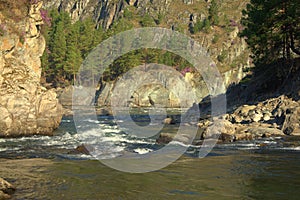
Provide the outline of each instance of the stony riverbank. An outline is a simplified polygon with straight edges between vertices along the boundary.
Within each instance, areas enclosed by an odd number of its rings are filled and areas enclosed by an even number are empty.
[[[199,127],[198,132],[194,141],[196,143],[204,139],[218,137],[220,142],[232,142],[242,140],[252,140],[269,137],[300,136],[300,102],[288,97],[284,95],[275,98],[271,98],[253,105],[246,105],[246,104],[236,108],[233,112],[217,117],[211,118],[208,116],[202,118],[198,124]],[[157,140],[158,143],[167,143],[173,140],[174,135],[162,133]],[[183,138],[180,142],[184,142],[187,138]]]
[[[285,136],[300,136],[300,101],[295,100],[285,95],[280,96],[261,101],[255,104],[243,104],[237,107],[233,106],[232,111],[224,115],[212,118],[209,116],[210,104],[200,104],[200,111],[206,113],[199,121],[198,125],[199,129],[196,137],[196,141],[200,141],[207,138],[212,138],[219,137],[220,142],[232,142],[242,140],[254,140],[260,138],[276,136],[284,137]],[[70,95],[65,93],[60,96],[60,101],[65,107],[65,115],[72,115],[71,92],[69,90]],[[172,134],[162,133],[157,140],[158,143],[169,143],[173,138]],[[99,115],[112,115],[112,110],[108,107],[104,107],[102,108],[97,108],[95,112]],[[167,117],[162,123],[169,125],[178,124],[180,120],[176,120],[171,117]]]

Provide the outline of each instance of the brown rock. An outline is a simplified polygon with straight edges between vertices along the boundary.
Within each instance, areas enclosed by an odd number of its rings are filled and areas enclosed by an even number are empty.
[[[27,16],[18,22],[10,21],[10,19],[5,19],[7,30],[0,38],[0,51],[6,53],[0,54],[0,110],[1,114],[0,119],[0,137],[12,137],[36,134],[51,134],[54,129],[58,127],[62,115],[60,106],[56,97],[56,93],[52,91],[48,91],[40,85],[41,69],[41,62],[40,58],[44,52],[45,46],[45,40],[39,31],[39,27],[42,23],[40,11],[39,10],[42,6],[42,2],[40,1],[35,4],[32,4],[28,11]],[[25,33],[22,36],[17,33]],[[4,20],[0,16],[0,21]]]
[[[253,140],[254,138],[252,134],[248,133],[240,133],[235,135],[235,140],[238,140],[236,141],[241,140]]]
[[[176,134],[165,133],[161,133],[157,139],[156,140],[157,143],[160,144],[167,144],[172,141],[175,135]]]
[[[228,134],[224,133],[222,133],[219,138],[221,140],[223,141],[221,142],[231,142],[235,141],[235,136],[233,135]]]
[[[169,118],[164,119],[164,124],[175,124],[176,123],[174,119],[171,117],[167,117]]]
[[[1,178],[0,179],[0,199],[6,199],[11,198],[11,195],[15,192],[16,188],[11,184],[5,180]]]
[[[284,134],[281,130],[274,128],[268,128],[254,127],[250,127],[249,129],[248,127],[248,132],[254,136],[257,137],[265,137],[276,136],[274,135],[279,136],[283,136]]]
[[[239,112],[241,116],[247,117],[249,112],[250,111],[255,109],[257,107],[254,105],[245,105],[241,107],[239,111],[238,109],[237,112]]]
[[[81,145],[79,146],[75,149],[69,152],[69,154],[81,154],[90,155],[90,150],[92,150],[92,147],[90,146],[86,147],[86,145]]]
[[[282,128],[282,130],[285,134],[290,135],[299,135],[300,131],[300,107],[297,107],[297,108],[290,110],[290,114],[287,114],[284,121]]]

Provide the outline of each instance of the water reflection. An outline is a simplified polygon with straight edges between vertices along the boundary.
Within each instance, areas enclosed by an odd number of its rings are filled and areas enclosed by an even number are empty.
[[[121,172],[111,169],[97,161],[85,160],[66,160],[54,159],[50,160],[42,159],[26,159],[14,160],[2,159],[0,162],[0,176],[4,177],[15,184],[18,189],[14,197],[17,199],[27,198],[36,199],[298,199],[300,193],[299,188],[300,184],[300,161],[298,152],[274,151],[267,150],[263,151],[231,151],[221,152],[215,151],[213,155],[202,159],[184,156],[171,165],[161,170],[144,174],[133,174]]]

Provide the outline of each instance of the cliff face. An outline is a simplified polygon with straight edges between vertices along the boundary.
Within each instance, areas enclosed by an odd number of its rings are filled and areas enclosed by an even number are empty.
[[[203,21],[208,18],[208,8],[210,5],[209,0],[205,1],[181,0],[86,0],[46,0],[45,8],[54,8],[65,11],[69,13],[73,21],[76,21],[87,17],[91,17],[96,21],[97,25],[107,29],[123,15],[124,11],[132,12],[136,16],[142,16],[146,14],[156,21],[160,21],[158,26],[166,28],[173,28],[187,35],[196,40],[199,44],[207,49],[211,57],[216,63],[222,73],[224,80],[226,86],[239,82],[246,74],[244,71],[251,66],[251,62],[249,58],[246,42],[237,35],[242,28],[239,23],[242,9],[245,8],[247,1],[225,1],[219,5],[219,12],[220,24],[217,26],[210,26],[209,31],[201,31],[191,35],[190,26],[195,26],[198,21]],[[144,106],[149,106],[148,96],[151,92],[152,98],[155,102],[160,102],[162,98],[159,94],[165,93],[163,87],[154,86],[148,86],[137,92],[141,94],[132,101],[137,103]],[[204,81],[200,81],[199,76],[193,74],[186,78],[191,84],[192,82],[199,101],[208,94]],[[114,83],[106,83],[105,88],[100,95],[98,103],[100,105],[109,104],[110,100],[109,92],[114,88]],[[167,94],[166,97],[171,102],[162,104],[178,106],[178,100],[173,94]],[[131,19],[136,26],[140,26],[140,21],[133,16]],[[177,89],[182,91],[182,88]]]
[[[93,0],[45,0],[44,7],[47,9],[57,9],[60,11],[65,11],[69,13],[73,22],[89,17],[93,18],[97,25],[97,27],[101,27],[107,29],[122,16],[125,10],[129,10],[136,13],[140,16],[147,14],[156,20],[162,20],[160,27],[170,28],[172,27],[185,34],[190,35],[189,30],[192,25],[193,28],[198,21],[203,21],[208,18],[208,9],[210,5],[210,1],[176,0]],[[219,26],[211,26],[209,33],[202,31],[190,36],[204,47],[207,48],[213,60],[227,72],[229,67],[250,67],[250,62],[246,42],[238,36],[239,32],[242,28],[239,23],[242,11],[246,6],[247,1],[224,1],[219,7],[219,11],[218,15],[221,21]],[[135,24],[139,24],[138,20]]]
[[[93,18],[96,22],[98,27],[102,26],[101,27],[107,30],[113,22],[118,19],[126,2],[127,1],[121,0],[68,0],[46,0],[44,6],[44,7],[48,9],[53,8],[57,9],[60,11],[65,11],[69,13],[73,22],[89,17]]]
[[[56,93],[51,90],[48,91],[40,85],[41,69],[41,63],[40,59],[45,48],[45,41],[43,37],[40,33],[40,27],[43,22],[40,12],[42,5],[42,1],[31,5],[24,18],[20,20],[13,20],[4,15],[2,11],[0,14],[0,21],[2,32],[0,39],[0,117],[0,136],[9,137],[36,134],[51,134],[54,129],[58,127],[61,119],[61,108],[56,97]]]
[[[142,0],[144,1],[138,0],[45,0],[44,7],[48,9],[52,8],[56,8],[60,11],[65,11],[69,13],[73,22],[84,18],[91,17],[95,20],[98,26],[107,29],[121,16],[126,6],[133,6],[137,8],[141,13],[154,13],[152,14],[164,13],[168,8],[172,0]]]

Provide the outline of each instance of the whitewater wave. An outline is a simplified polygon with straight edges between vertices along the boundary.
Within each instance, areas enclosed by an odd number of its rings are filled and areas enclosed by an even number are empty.
[[[300,151],[300,146],[295,146],[297,147],[284,147],[278,149],[285,150],[298,151]]]
[[[134,153],[135,152],[139,154],[146,154],[153,151],[152,149],[144,148],[136,148],[138,149],[134,149]]]

